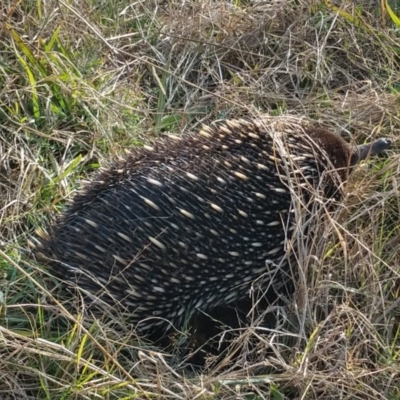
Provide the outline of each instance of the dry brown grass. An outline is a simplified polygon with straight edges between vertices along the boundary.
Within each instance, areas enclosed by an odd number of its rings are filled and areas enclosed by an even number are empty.
[[[232,1],[174,0],[118,1],[96,2],[82,0],[22,2],[7,0],[0,8],[0,33],[0,268],[5,277],[0,283],[3,296],[0,321],[0,399],[170,398],[175,399],[396,399],[400,397],[399,326],[400,221],[398,135],[399,130],[398,97],[400,77],[398,31],[374,4],[345,0],[332,3],[348,14],[339,14],[314,0]],[[241,332],[232,346],[239,346],[239,356],[228,358],[232,366],[211,364],[202,375],[190,374],[177,359],[140,344],[128,326],[72,315],[52,298],[52,286],[23,256],[27,238],[70,198],[79,181],[108,158],[130,146],[150,141],[167,131],[183,132],[220,117],[257,116],[268,113],[306,116],[358,142],[378,136],[392,136],[394,145],[385,158],[360,165],[348,189],[348,198],[335,216],[316,226],[316,236],[301,239],[304,243],[299,264],[301,273],[294,302],[273,311],[280,314],[278,326],[270,330],[255,325]]]

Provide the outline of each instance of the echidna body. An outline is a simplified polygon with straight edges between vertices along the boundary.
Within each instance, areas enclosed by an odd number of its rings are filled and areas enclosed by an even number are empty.
[[[306,202],[312,197],[312,192],[320,192],[324,198],[340,197],[342,186],[355,163],[369,153],[376,153],[390,146],[390,140],[381,139],[373,144],[353,148],[337,135],[299,122],[294,119],[270,118],[263,121],[229,120],[204,128],[196,134],[162,140],[153,147],[134,151],[122,161],[117,161],[106,170],[100,173],[75,196],[72,204],[37,242],[35,252],[37,257],[46,261],[55,275],[74,284],[92,300],[112,306],[121,305],[129,312],[130,320],[143,330],[156,327],[169,328],[167,321],[179,328],[186,319],[198,310],[206,311],[216,306],[229,303],[247,296],[253,282],[262,276],[277,289],[288,277],[288,258],[284,247],[292,229],[293,207],[298,196]]]

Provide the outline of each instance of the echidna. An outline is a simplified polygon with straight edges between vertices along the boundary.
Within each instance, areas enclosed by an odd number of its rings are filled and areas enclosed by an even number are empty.
[[[72,203],[50,228],[36,240],[34,252],[37,258],[45,261],[55,275],[76,285],[92,303],[123,307],[132,322],[144,331],[158,327],[167,330],[170,323],[178,327],[198,310],[209,310],[216,306],[230,303],[247,296],[253,281],[262,276],[278,288],[286,279],[288,259],[284,245],[290,236],[294,204],[299,195],[306,202],[318,192],[326,199],[340,198],[343,184],[356,163],[371,154],[377,154],[391,145],[390,139],[380,139],[370,144],[352,147],[339,136],[323,129],[314,127],[297,119],[280,117],[261,120],[226,120],[204,128],[196,134],[161,140],[152,147],[135,150],[123,160],[116,161],[107,169],[101,172],[75,196]]]

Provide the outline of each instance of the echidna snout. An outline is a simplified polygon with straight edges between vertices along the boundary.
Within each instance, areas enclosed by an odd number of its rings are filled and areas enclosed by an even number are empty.
[[[356,147],[356,151],[354,152],[358,158],[354,161],[358,162],[365,159],[370,155],[371,156],[376,155],[389,148],[392,142],[390,139],[386,138],[381,138],[371,143],[360,145]]]
[[[56,276],[77,285],[89,299],[99,301],[114,307],[118,304],[128,311],[131,321],[144,330],[159,327],[167,329],[166,319],[178,327],[198,310],[206,311],[216,306],[230,303],[247,296],[253,281],[264,274],[277,291],[288,278],[288,257],[285,247],[293,220],[292,208],[295,201],[291,187],[295,184],[307,200],[311,195],[306,187],[324,188],[324,196],[338,195],[356,156],[358,160],[389,147],[390,140],[381,139],[367,147],[352,148],[340,137],[330,132],[304,124],[295,119],[280,117],[261,121],[227,120],[202,129],[199,133],[178,138],[161,140],[154,147],[137,150],[100,173],[75,196],[72,203],[49,229],[47,235],[37,239],[36,256],[42,259]],[[332,164],[338,177],[332,178]],[[327,184],[320,185],[323,178]]]

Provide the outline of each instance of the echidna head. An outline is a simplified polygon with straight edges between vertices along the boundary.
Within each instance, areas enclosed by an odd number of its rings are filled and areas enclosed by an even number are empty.
[[[373,142],[357,146],[354,149],[351,161],[351,164],[354,165],[360,161],[365,159],[371,155],[376,155],[390,147],[392,141],[388,138],[381,138]]]

